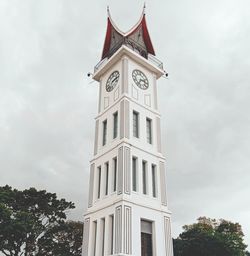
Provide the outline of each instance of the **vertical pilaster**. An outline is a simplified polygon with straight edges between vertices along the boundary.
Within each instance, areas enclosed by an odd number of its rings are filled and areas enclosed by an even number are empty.
[[[131,164],[131,152],[130,148],[126,147],[124,147],[125,151],[124,152],[124,189],[125,187],[124,193],[129,194],[131,194]]]
[[[127,57],[123,57],[122,60],[122,84],[121,89],[122,87],[121,93],[124,94],[124,93],[128,93],[128,59]]]
[[[166,255],[167,256],[173,256],[173,247],[171,235],[171,225],[170,218],[168,217],[164,217],[164,225],[165,239]]]
[[[99,94],[98,109],[98,113],[102,112],[101,111],[101,107],[102,97],[101,99],[102,93],[102,79],[100,80],[99,89]]]
[[[123,146],[118,149],[118,187],[117,192],[118,196],[120,194],[126,193],[124,194],[131,194],[131,150],[129,147],[125,147]]]
[[[115,210],[115,242],[114,247],[115,245],[115,251],[114,249],[115,254],[123,253],[122,252],[122,239],[123,235],[122,228],[122,206],[117,206]]]
[[[95,134],[94,149],[94,155],[96,155],[98,150],[98,144],[99,130],[99,120],[96,120],[95,129]]]
[[[120,139],[126,138],[129,139],[130,137],[129,131],[130,131],[129,127],[130,123],[129,120],[130,122],[129,113],[130,115],[129,106],[129,101],[127,100],[122,100],[120,103]]]
[[[101,251],[102,253],[102,240],[103,242],[102,235],[103,235],[102,230],[102,226],[101,221],[103,220],[99,219],[97,221],[96,237],[96,246],[95,250],[96,254],[94,255],[102,256]]]
[[[161,201],[162,205],[167,205],[167,201],[166,186],[166,176],[165,167],[165,163],[160,161],[159,165],[160,169],[160,178],[161,194]]]
[[[83,240],[83,244],[82,248],[83,248],[82,252],[82,256],[88,256],[89,242],[89,234],[90,222],[90,218],[88,218],[84,220],[84,225]]]
[[[95,164],[93,164],[95,163],[91,164],[90,171],[89,186],[89,196],[88,207],[92,207],[93,203],[94,191],[94,176],[95,168]]]
[[[153,78],[153,84],[154,98],[154,106],[155,110],[158,110],[158,97],[157,93],[158,95],[157,90],[156,76],[154,73]]]
[[[122,206],[121,204],[120,206],[116,207],[115,214],[115,253],[117,254],[121,253],[131,255],[132,253],[132,220],[131,222],[132,214],[131,207],[126,205]]]
[[[160,117],[156,117],[156,123],[157,131],[156,129],[157,133],[157,148],[159,153],[162,153],[162,149],[161,138],[161,128]]]
[[[118,150],[118,179],[117,194],[119,195],[123,193],[123,172],[124,168],[123,161],[124,147],[120,147]]]
[[[124,208],[124,242],[124,253],[127,254],[131,254],[132,252],[132,232],[131,227],[132,229],[131,216],[131,207],[125,205]]]

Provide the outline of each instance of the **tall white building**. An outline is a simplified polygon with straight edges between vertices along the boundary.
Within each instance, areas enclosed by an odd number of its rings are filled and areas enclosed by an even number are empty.
[[[108,24],[101,62],[98,63],[94,70],[93,79],[99,82],[99,100],[98,113],[96,117],[95,132],[94,156],[91,162],[90,172],[88,208],[84,218],[83,256],[131,255],[136,256],[173,256],[170,218],[171,214],[168,208],[166,185],[165,158],[162,154],[162,145],[160,123],[161,119],[158,107],[157,92],[157,79],[164,75],[162,63],[154,57],[155,53],[147,28],[144,10],[141,18],[135,26],[125,34],[118,29],[112,20],[108,11]]]

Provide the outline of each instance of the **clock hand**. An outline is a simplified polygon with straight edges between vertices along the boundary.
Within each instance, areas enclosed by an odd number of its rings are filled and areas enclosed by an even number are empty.
[[[119,78],[115,78],[110,82],[112,83],[116,82],[118,79]]]
[[[140,78],[139,83],[143,82],[141,83],[145,83],[143,79],[141,79]]]

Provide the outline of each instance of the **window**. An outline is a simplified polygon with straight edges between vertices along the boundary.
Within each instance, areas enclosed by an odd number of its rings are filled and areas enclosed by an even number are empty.
[[[107,140],[107,120],[103,121],[103,146],[106,144]]]
[[[146,127],[147,141],[149,144],[152,144],[152,120],[148,118],[146,118]]]
[[[143,189],[143,194],[147,194],[147,163],[148,162],[144,161],[142,163],[142,173]]]
[[[147,221],[143,220],[141,220],[141,256],[153,256],[153,247],[152,230],[152,222]]]
[[[113,255],[113,247],[114,231],[114,216],[112,215],[110,215],[110,235],[111,233],[110,239],[110,243],[109,254]]]
[[[118,132],[118,112],[115,112],[113,115],[113,137],[114,139],[117,138]]]
[[[139,113],[135,111],[133,111],[133,136],[139,138]]]
[[[133,182],[132,180],[133,187],[133,191],[137,191],[137,159],[138,158],[134,157],[132,159],[132,174]]]
[[[152,167],[152,191],[153,197],[157,197],[156,182],[156,165],[153,164]]]
[[[100,198],[101,186],[101,167],[98,167],[98,185],[97,198],[99,199]]]
[[[106,175],[105,188],[105,195],[108,195],[108,191],[109,181],[108,183],[109,179],[109,165],[108,161],[105,165],[106,169],[105,167],[106,171]]]
[[[115,192],[116,191],[117,183],[117,158],[114,158],[113,161],[113,191]]]

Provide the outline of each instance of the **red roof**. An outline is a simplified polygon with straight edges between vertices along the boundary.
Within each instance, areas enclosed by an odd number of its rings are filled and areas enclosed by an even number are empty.
[[[155,55],[155,53],[150,37],[147,27],[145,15],[144,11],[139,21],[129,32],[125,33],[121,32],[115,25],[112,20],[109,13],[107,23],[107,28],[105,40],[102,55],[102,59],[110,55],[111,46],[112,40],[112,31],[113,31],[118,34],[118,35],[124,39],[129,38],[139,31],[139,29],[142,29],[143,42],[145,43],[147,53],[154,55]]]

